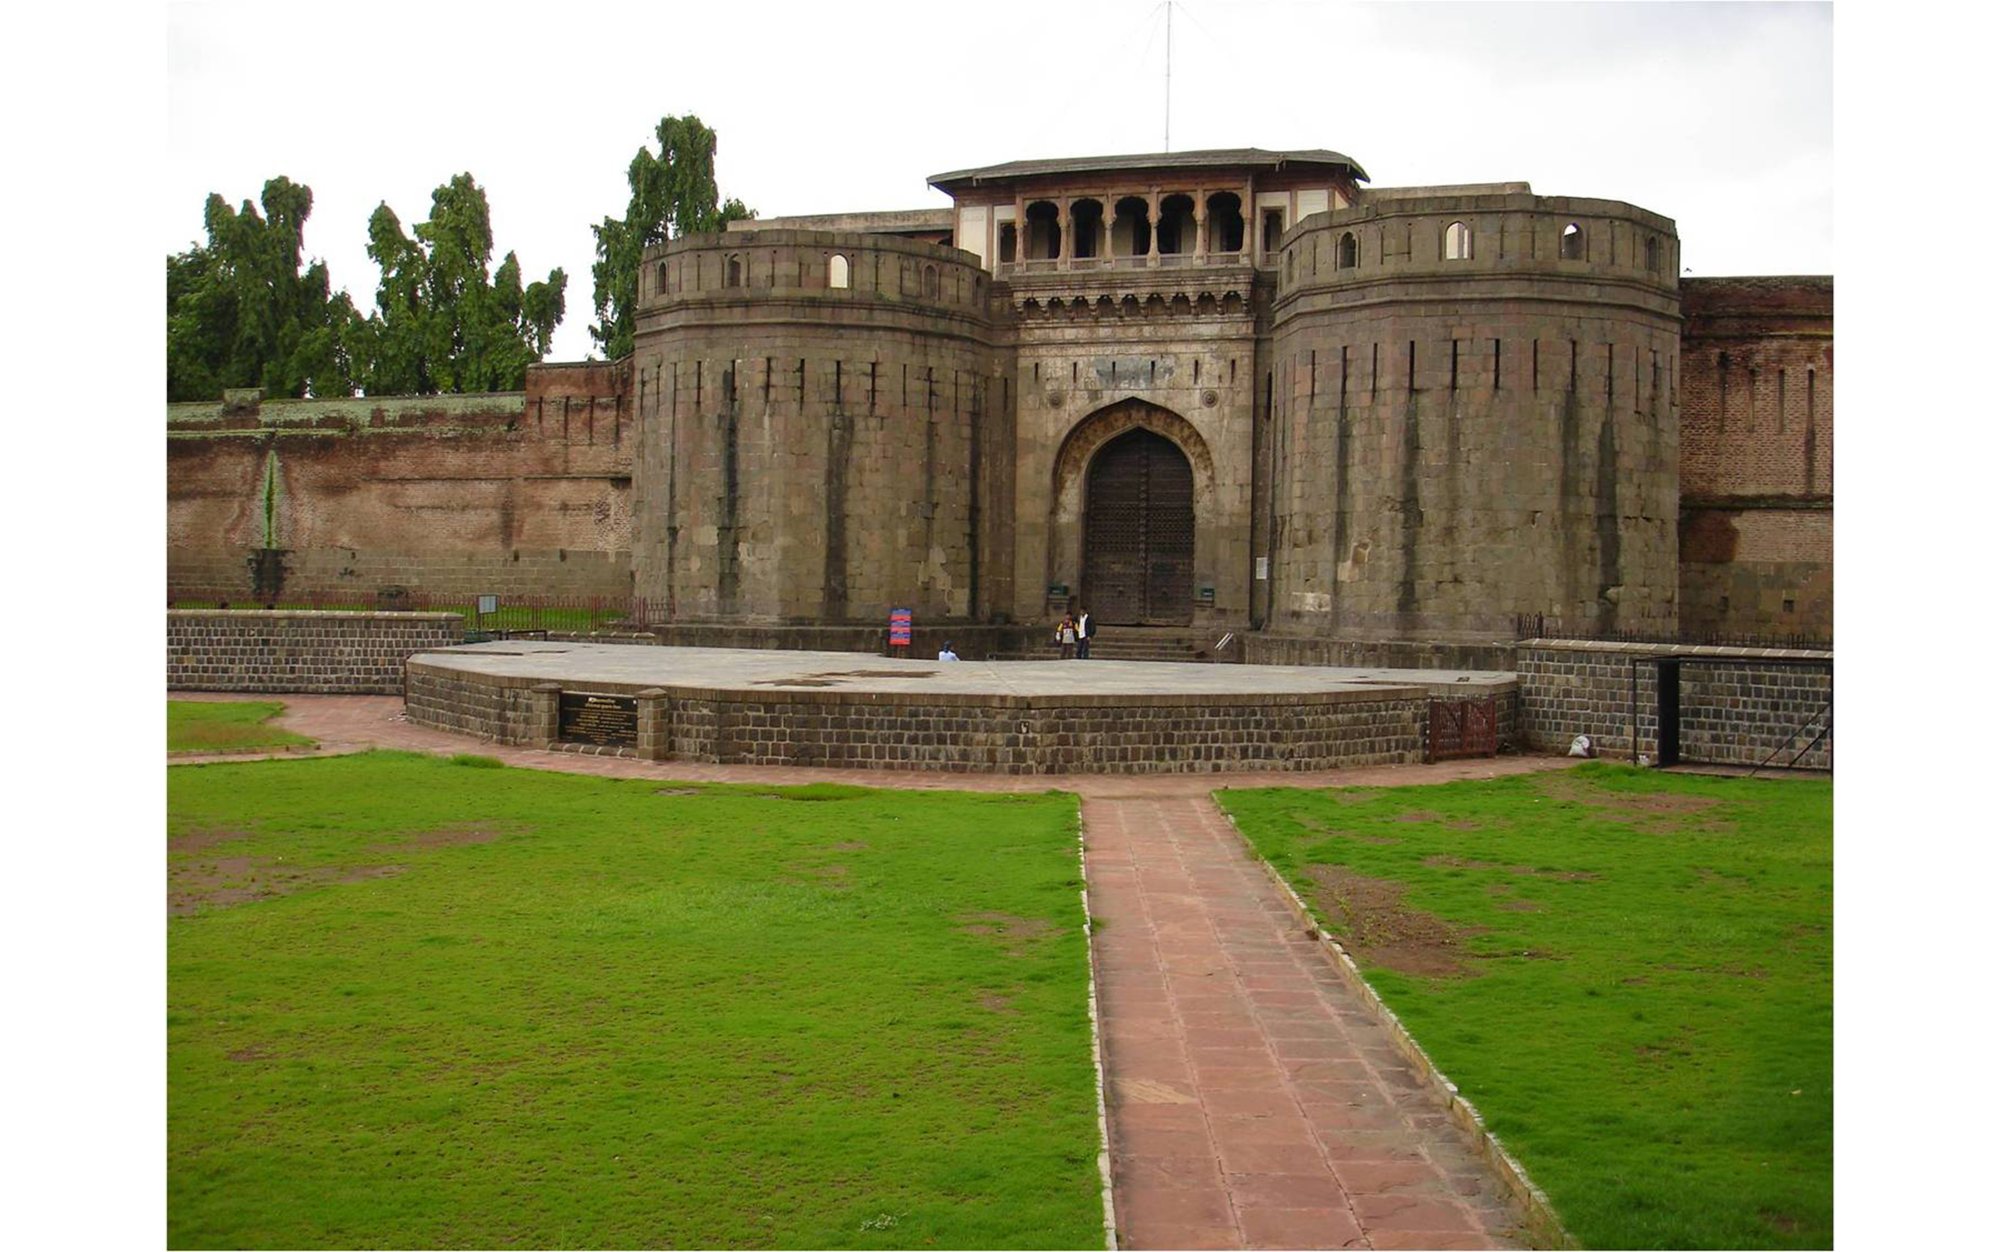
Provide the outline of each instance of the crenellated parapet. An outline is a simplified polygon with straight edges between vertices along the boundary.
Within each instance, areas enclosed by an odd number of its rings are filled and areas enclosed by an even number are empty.
[[[1671,219],[1618,201],[1517,193],[1455,194],[1443,191],[1409,197],[1371,192],[1357,206],[1307,217],[1282,240],[1275,308],[1281,318],[1291,312],[1385,301],[1454,298],[1476,292],[1486,298],[1547,298],[1563,293],[1596,305],[1626,303],[1647,312],[1671,315],[1678,301],[1679,242]]]
[[[648,249],[642,262],[638,312],[641,331],[719,319],[834,321],[857,325],[922,327],[926,332],[984,335],[990,278],[972,254],[933,244],[882,235],[778,228],[686,236]]]

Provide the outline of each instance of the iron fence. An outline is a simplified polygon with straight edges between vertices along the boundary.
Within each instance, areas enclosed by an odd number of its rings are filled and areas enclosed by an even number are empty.
[[[227,600],[168,592],[168,609],[260,609],[339,612],[452,612],[464,617],[468,634],[499,636],[554,632],[640,631],[667,618],[664,598],[529,595],[484,597],[477,595],[434,593],[413,589],[364,594],[331,592],[282,595],[272,599],[243,598]]]
[[[1801,633],[1787,634],[1755,634],[1720,632],[1620,630],[1592,627],[1568,628],[1558,619],[1541,614],[1519,614],[1516,618],[1516,639],[1521,640],[1541,638],[1558,640],[1666,645],[1676,645],[1833,651],[1833,637]]]

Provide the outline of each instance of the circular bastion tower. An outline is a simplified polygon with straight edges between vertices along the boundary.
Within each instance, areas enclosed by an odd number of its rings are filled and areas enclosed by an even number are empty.
[[[1513,631],[1517,616],[1542,614],[1570,629],[1666,629],[1677,622],[1679,251],[1673,221],[1621,202],[1530,195],[1524,188],[1366,192],[1356,205],[1307,217],[1284,235],[1272,308],[1272,396],[1265,450],[1271,483],[1264,537],[1269,574],[1261,616],[1274,632],[1337,638],[1490,638]]]
[[[891,607],[909,607],[928,622],[971,620],[985,615],[980,552],[992,549],[991,511],[981,497],[982,463],[1004,453],[1004,414],[995,411],[993,330],[987,313],[988,277],[975,255],[938,245],[871,234],[775,228],[683,237],[649,249],[643,261],[632,369],[640,432],[633,477],[635,591],[663,602],[670,620],[693,622],[881,624]]]

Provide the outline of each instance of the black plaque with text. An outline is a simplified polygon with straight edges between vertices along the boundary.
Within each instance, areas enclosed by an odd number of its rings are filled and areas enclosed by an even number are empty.
[[[635,697],[593,693],[562,691],[559,698],[558,738],[564,742],[630,747],[637,747],[637,701]]]

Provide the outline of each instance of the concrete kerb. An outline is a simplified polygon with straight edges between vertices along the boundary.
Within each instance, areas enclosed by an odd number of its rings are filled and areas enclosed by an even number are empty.
[[[1080,901],[1083,913],[1088,976],[1087,1005],[1092,1037],[1092,1055],[1095,1074],[1096,1113],[1100,1147],[1097,1159],[1100,1175],[1106,1252],[1118,1252],[1116,1218],[1109,1143],[1104,1046],[1097,1003],[1097,974],[1088,889],[1087,863],[1081,797],[1071,793],[1077,801],[1077,848],[1079,861]]]
[[[1255,848],[1233,818],[1211,793],[1211,798],[1252,857],[1287,900],[1299,924],[1308,931],[1344,983],[1362,1000],[1428,1089],[1452,1119],[1469,1137],[1527,1213],[1529,1230],[1538,1246],[1569,1249],[1582,1247],[1564,1227],[1544,1193],[1530,1178],[1525,1169],[1486,1128],[1483,1117],[1433,1062],[1395,1014],[1368,983],[1346,950],[1330,936],[1289,882]]]

